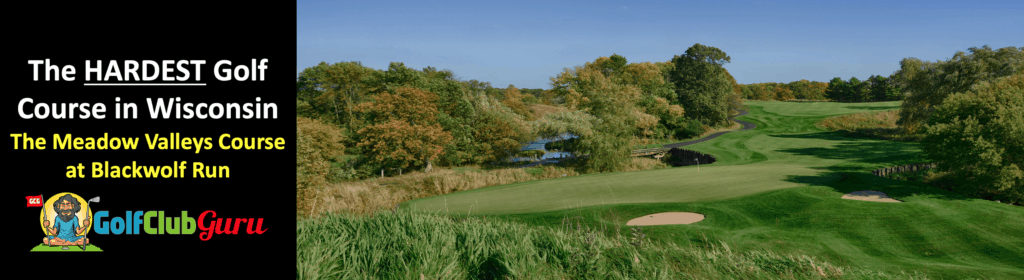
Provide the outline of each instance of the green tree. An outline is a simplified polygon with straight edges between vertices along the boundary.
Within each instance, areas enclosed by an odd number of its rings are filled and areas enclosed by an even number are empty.
[[[711,125],[726,125],[729,112],[729,96],[732,91],[732,86],[722,65],[730,62],[730,57],[723,51],[718,48],[696,44],[691,47],[681,56],[677,55],[673,57],[672,63],[675,66],[670,74],[671,80],[675,83],[679,104],[687,110],[688,117],[700,120],[703,123]]]
[[[641,100],[641,91],[637,86],[619,83],[615,75],[604,75],[609,58],[602,57],[592,62],[588,62],[584,65],[564,69],[562,73],[550,79],[553,90],[564,99],[568,109],[575,112],[570,120],[584,120],[592,122],[584,126],[594,131],[583,135],[579,134],[577,153],[589,153],[584,167],[589,172],[616,171],[629,160],[630,145],[632,141],[642,134],[652,131],[658,120],[635,105]],[[541,136],[552,137],[567,131],[559,131],[553,128],[568,127],[565,125],[542,125],[536,129]],[[539,120],[539,124],[557,124],[565,120],[557,118],[569,116],[564,114],[550,114]]]
[[[621,72],[627,64],[626,58],[620,55],[614,54],[606,60],[600,62],[601,68],[601,72],[607,77],[612,76],[613,74]]]
[[[807,79],[803,79],[799,81],[794,81],[787,84],[787,86],[791,91],[795,99],[810,99],[810,81],[806,80]]]
[[[376,71],[363,66],[358,62],[341,62],[329,65],[324,61],[316,66],[304,69],[299,75],[297,83],[297,97],[300,107],[306,107],[299,110],[307,116],[345,127],[351,130],[356,122],[356,116],[354,112],[354,106],[360,102],[365,97],[369,90],[366,80]]]
[[[729,70],[722,68],[725,74],[729,80],[732,87],[732,92],[727,96],[728,104],[730,112],[734,110],[738,110],[742,108],[743,104],[742,102],[743,95],[741,86],[737,82],[733,76],[727,71]]]
[[[842,80],[843,79],[835,76],[828,84],[827,88],[825,92],[825,96],[829,99],[840,102],[845,102],[849,101],[851,97],[849,95],[852,91],[849,84]]]
[[[893,78],[907,95],[903,103],[898,123],[906,133],[917,133],[932,113],[949,95],[967,91],[970,87],[979,82],[1017,74],[1024,73],[1024,47],[1007,47],[994,50],[987,45],[980,48],[973,47],[968,49],[969,53],[958,51],[950,60],[930,62],[914,58],[906,58],[902,60],[900,70],[893,74]]]
[[[474,137],[476,145],[475,161],[481,163],[499,161],[510,157],[522,147],[522,143],[527,142],[533,139],[533,135],[531,131],[531,125],[525,121],[523,117],[493,98],[480,93],[479,98],[473,99],[478,112],[474,126],[476,127]]]
[[[463,165],[474,161],[475,145],[474,141],[475,129],[473,122],[477,113],[469,98],[469,92],[463,88],[462,83],[454,78],[454,74],[447,70],[438,71],[429,66],[423,72],[426,78],[424,90],[437,94],[438,118],[438,122],[444,130],[450,133],[453,138],[452,142],[446,144],[444,148],[446,152],[440,157],[439,164],[451,166]]]
[[[873,75],[869,79],[871,93],[870,94],[873,101],[879,101],[900,100],[900,88],[894,83],[892,79],[882,76]]]
[[[922,147],[929,157],[939,162],[939,169],[950,172],[948,176],[956,182],[954,188],[962,192],[994,198],[1013,203],[1024,202],[1024,128],[1024,75],[1015,75],[997,79],[991,82],[985,81],[978,83],[967,92],[952,94],[942,104],[938,105],[925,128],[926,132],[922,142]]]
[[[854,102],[866,102],[871,101],[871,94],[870,84],[864,81],[859,80],[855,77],[851,77],[848,83],[849,86],[845,89],[849,91],[846,95],[848,96],[848,100]]]

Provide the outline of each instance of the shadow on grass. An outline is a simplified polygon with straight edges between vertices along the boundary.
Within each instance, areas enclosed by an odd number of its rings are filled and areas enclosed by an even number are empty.
[[[911,142],[919,142],[923,139],[921,135],[905,135],[901,133],[899,128],[859,128],[852,131],[846,130],[839,130],[842,132],[848,137],[855,138],[870,138],[884,140]]]
[[[917,195],[923,195],[948,200],[959,200],[970,199],[967,196],[918,182],[903,181],[870,175],[871,169],[930,161],[918,148],[917,143],[892,141],[879,141],[867,136],[851,136],[842,132],[818,132],[801,134],[776,134],[771,137],[799,139],[817,139],[837,142],[833,147],[795,148],[777,150],[782,152],[828,159],[846,160],[846,163],[819,169],[828,171],[814,176],[788,176],[786,181],[811,185],[830,187],[842,193],[864,190],[874,190],[883,192],[896,199]]]
[[[945,200],[967,200],[972,198],[947,190],[922,183],[885,178],[863,173],[860,168],[852,167],[835,166],[821,169],[829,170],[814,176],[807,176],[789,175],[784,181],[805,184],[813,186],[823,186],[831,188],[840,193],[848,193],[856,191],[869,190],[880,191],[895,199],[903,201],[908,197],[915,196],[921,196]]]
[[[867,137],[852,137],[841,132],[818,132],[816,133],[792,134],[775,134],[769,136],[780,138],[805,139],[816,139],[840,142],[830,148],[819,147],[805,148],[781,149],[777,151],[799,155],[813,156],[824,159],[837,159],[846,160],[852,163],[869,164],[874,166],[866,168],[876,168],[923,162],[928,161],[917,147],[915,142],[880,141]],[[862,169],[861,171],[867,172],[871,169]],[[853,141],[855,140],[872,140],[870,141]]]

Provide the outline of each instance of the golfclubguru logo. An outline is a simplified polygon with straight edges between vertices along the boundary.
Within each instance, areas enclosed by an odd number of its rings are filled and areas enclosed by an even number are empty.
[[[27,196],[28,207],[41,207],[39,218],[40,225],[44,233],[42,243],[31,250],[33,252],[72,251],[71,246],[78,247],[83,251],[101,252],[102,250],[92,244],[87,236],[93,217],[90,207],[90,203],[98,203],[101,199],[97,197],[87,200],[73,193],[60,193],[53,196],[44,202],[42,195],[32,196]]]
[[[262,235],[267,229],[263,227],[263,218],[219,218],[214,210],[206,210],[199,215],[198,219],[188,216],[188,211],[181,211],[180,216],[176,217],[165,215],[165,211],[126,211],[123,217],[116,216],[110,217],[109,211],[100,211],[96,213],[97,222],[94,229],[97,234],[105,235],[110,234],[119,235],[123,234],[132,235],[145,233],[152,235],[187,235],[194,234],[198,228],[201,232],[198,237],[203,241],[208,241],[215,235],[227,234],[232,235],[237,235],[244,224],[246,234]]]
[[[241,233],[252,235],[261,235],[268,230],[263,227],[263,218],[230,218],[218,217],[216,212],[212,210],[203,211],[196,218],[189,216],[189,211],[179,211],[180,215],[167,214],[163,211],[125,211],[123,216],[115,216],[105,210],[92,213],[91,204],[100,202],[99,196],[86,200],[75,194],[66,192],[57,194],[44,201],[42,195],[26,196],[27,207],[41,207],[40,222],[45,236],[42,240],[42,244],[37,246],[31,251],[61,251],[70,250],[72,246],[80,247],[82,251],[102,251],[90,242],[87,236],[91,228],[98,235],[135,235],[139,234],[160,235],[190,235],[200,231],[198,236],[201,241],[210,241],[214,235],[237,235]]]

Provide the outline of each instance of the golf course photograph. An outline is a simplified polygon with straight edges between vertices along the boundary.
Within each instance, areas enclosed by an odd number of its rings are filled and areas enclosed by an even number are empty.
[[[852,6],[846,4],[737,2],[732,4],[640,2],[498,4],[401,2],[390,5],[362,3],[298,3],[296,208],[296,279],[1024,279],[1024,48],[1020,41],[1024,4],[996,2],[963,8],[964,2]],[[954,18],[956,23],[912,24],[937,18]],[[870,17],[852,28],[843,22]]]

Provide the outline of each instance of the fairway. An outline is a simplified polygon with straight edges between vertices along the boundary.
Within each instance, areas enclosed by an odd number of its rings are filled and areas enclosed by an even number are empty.
[[[738,250],[768,249],[783,254],[808,254],[836,263],[896,273],[918,270],[933,279],[953,278],[1024,279],[1024,210],[1020,207],[964,197],[922,184],[871,176],[870,171],[878,168],[926,161],[917,143],[849,137],[815,128],[814,123],[829,116],[861,112],[899,109],[899,102],[856,103],[747,101],[750,114],[737,118],[756,124],[757,129],[727,133],[713,140],[684,147],[717,156],[719,162],[699,167],[692,166],[646,171],[595,174],[490,187],[409,201],[400,205],[404,209],[458,215],[487,215],[542,226],[556,226],[567,217],[578,216],[592,224],[609,226],[606,234],[630,231],[625,222],[640,216],[664,212],[693,212],[705,215],[705,220],[689,225],[668,225],[643,227],[650,238],[681,244],[701,243],[701,236],[723,240]],[[903,203],[884,203],[841,199],[843,194],[863,190],[881,191]]]

